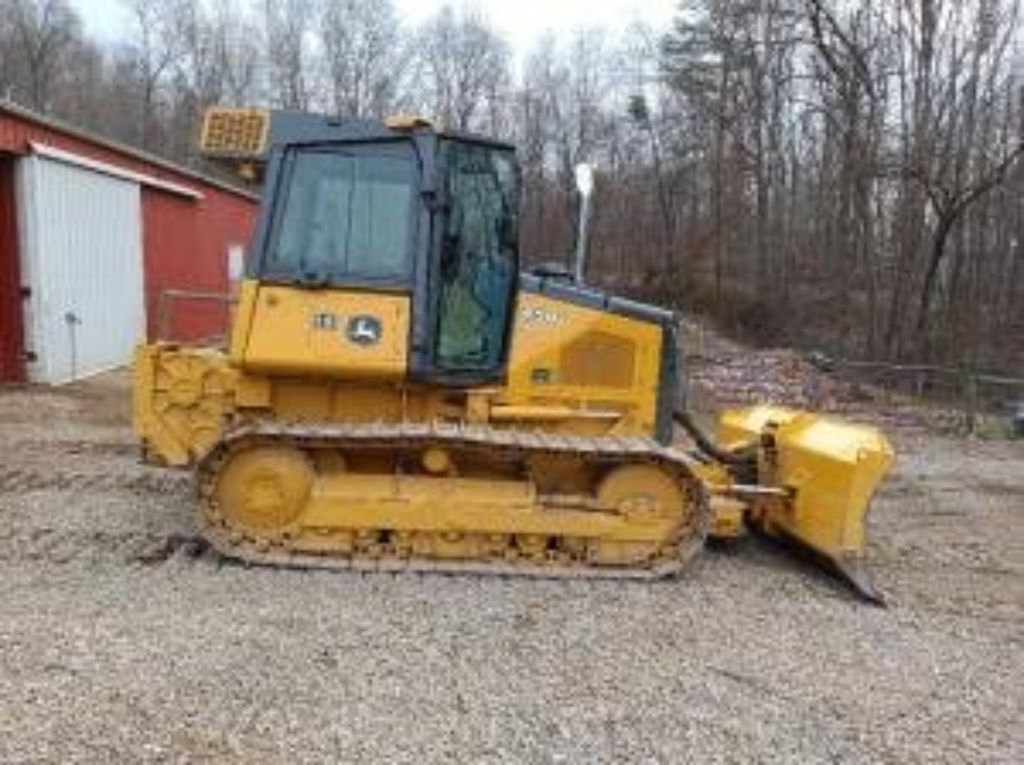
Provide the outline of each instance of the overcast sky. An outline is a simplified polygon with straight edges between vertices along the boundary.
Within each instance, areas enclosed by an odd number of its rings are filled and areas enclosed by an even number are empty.
[[[624,30],[632,21],[643,20],[655,26],[667,26],[678,0],[478,0],[470,4],[483,10],[495,26],[506,35],[517,55],[521,57],[546,30],[562,31],[588,25],[603,26],[614,32]],[[87,29],[92,35],[108,40],[116,40],[122,33],[125,17],[122,0],[71,0],[71,4],[80,11]],[[417,24],[444,4],[444,0],[393,0],[400,17],[405,24]]]

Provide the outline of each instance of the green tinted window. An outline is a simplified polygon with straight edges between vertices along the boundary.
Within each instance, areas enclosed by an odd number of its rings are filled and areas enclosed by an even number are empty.
[[[349,276],[368,279],[398,277],[407,274],[414,177],[412,163],[405,157],[317,150],[292,152],[286,160],[284,202],[275,223],[267,265],[270,272],[326,281]]]
[[[443,368],[455,370],[492,370],[502,363],[513,288],[517,277],[516,232],[517,189],[514,159],[511,153],[482,146],[448,143],[445,153],[446,177],[445,181],[448,210],[441,250],[441,288],[439,299],[438,363]]]

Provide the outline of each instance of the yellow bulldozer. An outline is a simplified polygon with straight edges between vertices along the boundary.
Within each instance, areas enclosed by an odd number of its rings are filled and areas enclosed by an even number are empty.
[[[709,538],[736,538],[749,527],[796,542],[846,577],[866,598],[881,601],[864,568],[865,518],[871,497],[894,457],[886,438],[873,428],[770,405],[723,413],[716,443],[703,435],[682,409],[677,322],[670,312],[602,292],[583,284],[584,247],[572,267],[521,272],[517,238],[519,175],[514,148],[498,140],[440,130],[424,119],[399,117],[380,124],[291,112],[216,108],[205,116],[201,149],[262,187],[261,212],[238,293],[226,350],[161,342],[139,347],[134,366],[134,425],[148,461],[196,472],[201,533],[220,554],[249,563],[365,570],[416,570],[572,577],[655,578],[677,573]],[[588,200],[592,178],[580,168],[579,189]],[[693,446],[674,446],[678,425],[690,435]]]

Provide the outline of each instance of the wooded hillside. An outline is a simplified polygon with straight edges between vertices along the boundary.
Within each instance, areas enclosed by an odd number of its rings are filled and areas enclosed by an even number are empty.
[[[187,164],[199,164],[194,141],[200,114],[208,104],[267,105],[369,117],[410,110],[432,115],[446,125],[515,139],[524,169],[523,246],[530,260],[559,259],[572,246],[572,166],[586,159],[599,168],[593,280],[685,309],[705,312],[763,342],[790,343],[848,356],[941,362],[1010,370],[1024,370],[1024,197],[1021,26],[1020,0],[684,0],[671,28],[584,29],[546,37],[519,58],[483,14],[468,7],[445,8],[419,27],[406,26],[386,0],[126,0],[129,23],[116,45],[91,40],[67,0],[0,0],[0,95]]]

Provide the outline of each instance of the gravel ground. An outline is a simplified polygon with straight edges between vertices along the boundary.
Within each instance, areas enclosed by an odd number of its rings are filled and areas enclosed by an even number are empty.
[[[127,422],[127,379],[118,374],[56,391],[4,390],[0,398],[0,762],[193,761],[226,762],[380,761],[395,762],[1024,762],[1024,443],[966,441],[914,431],[892,433],[900,454],[898,471],[882,490],[873,512],[871,557],[876,579],[893,603],[887,611],[863,605],[835,583],[763,542],[748,539],[729,551],[709,551],[679,580],[658,583],[568,582],[437,576],[339,574],[239,567],[173,541],[193,535],[189,478],[139,466]]]

